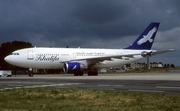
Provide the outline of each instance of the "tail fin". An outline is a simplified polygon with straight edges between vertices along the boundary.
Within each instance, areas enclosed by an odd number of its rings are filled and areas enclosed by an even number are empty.
[[[143,49],[150,50],[154,41],[156,34],[157,31],[160,23],[157,22],[153,22],[149,24],[149,25],[142,33],[134,42],[133,44],[125,48],[126,49],[134,49],[139,50]]]

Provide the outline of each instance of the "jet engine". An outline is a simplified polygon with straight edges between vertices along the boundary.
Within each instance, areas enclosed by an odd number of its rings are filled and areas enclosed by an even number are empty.
[[[78,62],[66,62],[64,65],[64,71],[67,73],[78,72],[82,71],[87,67],[85,65]]]

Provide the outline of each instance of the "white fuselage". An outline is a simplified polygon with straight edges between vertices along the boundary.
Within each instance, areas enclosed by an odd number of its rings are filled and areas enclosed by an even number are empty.
[[[151,51],[149,50],[132,50],[126,49],[128,50],[122,49],[95,49],[77,48],[25,48],[27,49],[23,49],[15,51],[10,55],[9,55],[4,59],[8,62],[13,65],[26,68],[46,69],[61,69],[64,67],[64,63],[66,62],[73,61],[77,61],[83,63],[83,61],[87,61],[86,62],[86,65],[90,65],[88,64],[87,63],[93,63],[94,61],[93,67],[96,68],[112,67],[119,66],[133,62],[141,59],[144,58],[140,53],[142,53],[144,51]],[[115,58],[105,59],[101,61],[96,62],[97,58],[105,57],[122,55],[126,55],[127,54],[134,55],[131,57],[123,56],[120,58]]]

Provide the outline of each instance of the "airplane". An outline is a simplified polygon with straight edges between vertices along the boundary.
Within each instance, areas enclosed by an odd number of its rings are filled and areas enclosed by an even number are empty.
[[[32,72],[32,69],[61,69],[65,71],[63,72],[69,73],[73,73],[75,77],[76,76],[84,76],[82,75],[87,72],[88,76],[97,76],[98,74],[98,69],[102,68],[115,67],[120,66],[143,59],[144,58],[159,54],[175,51],[174,49],[170,49],[164,50],[159,51],[151,49],[153,43],[160,23],[158,22],[151,22],[147,27],[141,34],[131,45],[121,49],[111,49],[79,48],[52,48],[40,47],[28,48],[17,50],[13,52],[9,55],[4,58],[5,61],[10,64],[16,66],[25,68],[29,68],[30,72]],[[29,76],[33,76],[33,74],[29,72]]]

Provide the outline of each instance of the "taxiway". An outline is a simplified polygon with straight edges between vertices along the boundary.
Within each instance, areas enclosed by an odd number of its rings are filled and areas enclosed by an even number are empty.
[[[80,76],[74,76],[71,74],[58,74],[40,75],[36,75],[33,77],[28,77],[28,75],[17,75],[16,78],[13,74],[13,77],[1,77],[0,80],[0,90],[16,89],[21,88],[31,88],[44,87],[59,88],[63,88],[84,89],[91,89],[106,90],[125,91],[146,92],[147,92],[167,93],[180,95],[180,73],[172,72],[169,72],[165,73],[138,73],[118,74],[100,74],[97,76],[86,76],[88,75]]]

